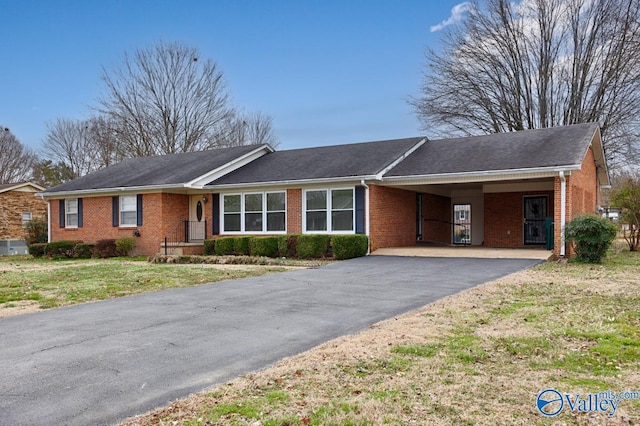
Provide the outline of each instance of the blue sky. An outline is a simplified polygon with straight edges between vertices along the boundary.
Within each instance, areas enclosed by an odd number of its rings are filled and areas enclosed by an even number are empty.
[[[47,0],[0,0],[0,124],[9,128],[23,144],[38,150],[46,134],[46,124],[58,118],[87,119],[101,90],[100,79],[102,68],[111,69],[120,64],[124,52],[151,45],[159,40],[182,42],[199,49],[204,57],[214,60],[223,72],[234,104],[249,112],[260,111],[273,116],[275,131],[284,149],[415,136],[423,133],[407,100],[419,90],[426,46],[437,48],[440,30],[465,10],[460,1],[432,0],[297,0],[217,0],[203,1],[181,0]]]

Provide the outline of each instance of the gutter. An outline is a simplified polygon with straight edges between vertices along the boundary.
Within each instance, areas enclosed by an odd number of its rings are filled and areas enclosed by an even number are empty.
[[[370,175],[368,176],[348,176],[331,178],[315,179],[284,180],[280,181],[257,182],[249,182],[233,184],[207,185],[202,188],[203,189],[215,191],[216,190],[221,190],[241,188],[281,187],[286,186],[312,185],[319,186],[326,184],[331,184],[337,182],[361,182],[364,180],[377,180],[375,175]]]
[[[43,192],[38,194],[44,199],[61,198],[68,196],[83,195],[92,195],[127,192],[156,192],[165,189],[191,189],[182,184],[173,184],[171,185],[152,185],[142,186],[122,187],[106,188],[90,189],[53,192]]]
[[[564,233],[566,222],[566,179],[564,171],[560,171],[559,175],[561,182],[561,216],[560,221],[561,237],[560,256],[565,257],[565,233]]]
[[[413,181],[436,181],[440,180],[451,181],[456,180],[467,181],[470,179],[486,180],[486,178],[495,178],[491,180],[497,180],[510,179],[514,176],[519,175],[535,175],[532,177],[553,177],[559,172],[580,170],[581,164],[562,167],[555,166],[535,168],[496,170],[486,171],[446,173],[423,175],[396,176],[382,177],[382,182]]]

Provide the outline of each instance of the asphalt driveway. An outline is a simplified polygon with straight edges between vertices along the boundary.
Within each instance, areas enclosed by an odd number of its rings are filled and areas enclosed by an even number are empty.
[[[334,263],[324,267],[160,292],[0,319],[0,425],[81,425],[113,424],[131,415],[138,414],[251,371],[261,369],[285,357],[301,352],[333,338],[362,330],[374,323],[417,308],[440,298],[534,265],[540,261],[523,259],[419,258],[374,256]]]

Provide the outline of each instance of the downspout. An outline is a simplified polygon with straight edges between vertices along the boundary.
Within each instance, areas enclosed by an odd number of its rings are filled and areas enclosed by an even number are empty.
[[[370,238],[370,229],[369,206],[369,186],[366,184],[364,179],[361,179],[361,184],[365,189],[365,234],[368,238],[367,256],[370,252],[370,247],[371,243]]]
[[[45,200],[43,193],[39,193],[35,195],[38,197],[42,200],[47,202],[47,232],[48,238],[47,242],[50,243],[51,241],[51,200]]]
[[[561,182],[561,212],[560,225],[561,235],[560,256],[565,257],[565,239],[564,230],[566,223],[566,179],[564,171],[560,171],[559,175]]]
[[[47,217],[48,239],[48,243],[52,242],[51,241],[51,225],[52,221],[51,216],[51,200],[47,200]]]

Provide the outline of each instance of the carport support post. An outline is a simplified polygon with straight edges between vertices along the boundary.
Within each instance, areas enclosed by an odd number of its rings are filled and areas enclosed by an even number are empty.
[[[565,257],[565,237],[566,213],[566,178],[563,171],[559,171],[559,175],[561,183],[561,201],[560,227],[561,239],[560,252],[560,256]]]
[[[370,236],[370,220],[369,197],[369,186],[366,184],[364,178],[361,181],[361,186],[365,188],[364,204],[365,208],[365,234],[368,238],[368,242],[367,255],[370,254],[371,243]]]

